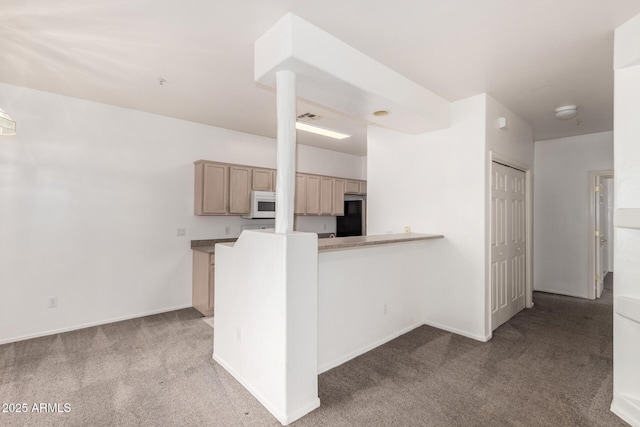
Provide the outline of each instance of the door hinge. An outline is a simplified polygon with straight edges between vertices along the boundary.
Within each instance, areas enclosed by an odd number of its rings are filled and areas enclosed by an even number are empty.
[[[600,186],[595,186],[595,191],[597,194],[600,190]]]
[[[599,282],[600,280],[600,275],[596,275],[596,281]]]
[[[600,234],[599,230],[596,230],[595,232],[595,236],[598,237],[600,236]]]

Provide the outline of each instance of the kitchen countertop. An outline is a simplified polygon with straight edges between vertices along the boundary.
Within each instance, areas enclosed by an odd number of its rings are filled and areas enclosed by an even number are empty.
[[[215,245],[219,243],[232,243],[236,242],[238,238],[222,238],[218,239],[194,240],[191,241],[191,249],[197,251],[211,254],[215,254]],[[319,238],[327,238],[333,233],[318,233]]]
[[[397,243],[401,243],[427,240],[443,238],[443,235],[412,233],[403,233],[399,234],[390,234],[363,236],[341,237],[318,239],[318,250],[322,251],[352,248]]]
[[[403,233],[399,234],[389,234],[366,236],[338,237],[336,238],[318,238],[318,251],[324,251],[353,248],[369,246],[420,241],[443,238],[443,235],[426,234],[416,233]],[[212,239],[208,240],[192,241],[192,250],[213,254],[215,253],[215,244],[220,243],[224,243],[232,245],[238,238],[228,238],[226,239]]]
[[[234,242],[237,241],[237,238],[223,238],[221,239],[195,240],[191,240],[191,249],[196,251],[203,252],[210,254],[215,254],[215,244],[220,243]]]

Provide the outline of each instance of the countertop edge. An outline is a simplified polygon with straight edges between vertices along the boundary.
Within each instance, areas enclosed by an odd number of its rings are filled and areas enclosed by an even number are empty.
[[[390,234],[367,236],[339,237],[335,238],[322,238],[318,239],[318,251],[321,252],[336,250],[358,248],[370,246],[376,246],[389,244],[406,243],[431,240],[444,238],[444,235],[432,234],[406,233],[401,234]],[[215,254],[215,243],[232,244],[237,239],[212,239],[212,245],[204,246],[191,246],[192,250],[210,254]]]
[[[400,243],[406,243],[444,238],[445,235],[412,233],[404,234],[379,235],[369,236],[346,237],[323,239],[319,239],[318,244],[318,251],[324,251],[344,249]]]

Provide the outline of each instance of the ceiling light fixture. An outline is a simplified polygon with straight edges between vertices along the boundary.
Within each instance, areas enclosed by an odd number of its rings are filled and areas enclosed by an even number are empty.
[[[4,110],[0,109],[0,135],[16,135],[16,122],[11,119],[11,118]]]
[[[350,137],[351,135],[323,128],[305,123],[300,122],[296,122],[296,129],[312,133],[321,135],[340,140]]]
[[[390,113],[386,110],[379,110],[372,113],[374,114],[372,115],[380,117],[381,116],[385,116],[389,114]]]
[[[577,115],[577,106],[575,105],[568,105],[566,106],[562,106],[555,109],[555,115],[556,119],[561,120],[569,120],[575,118]]]

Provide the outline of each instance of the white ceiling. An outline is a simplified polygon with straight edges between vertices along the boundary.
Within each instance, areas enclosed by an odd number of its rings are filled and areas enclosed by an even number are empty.
[[[297,0],[172,0],[3,0],[0,18],[0,81],[28,87],[275,138],[275,92],[257,85],[253,79],[253,42],[289,10],[451,102],[486,91],[531,124],[536,140],[611,130],[613,126],[613,30],[640,12],[640,0],[352,0],[301,1]],[[298,113],[311,112],[322,116],[322,125],[353,134],[353,138],[337,141],[298,132],[298,142],[364,156],[366,152],[366,123],[313,105],[300,103]],[[552,117],[555,107],[566,104],[579,105],[579,119],[561,123]],[[159,78],[167,79],[164,85],[159,84]]]

